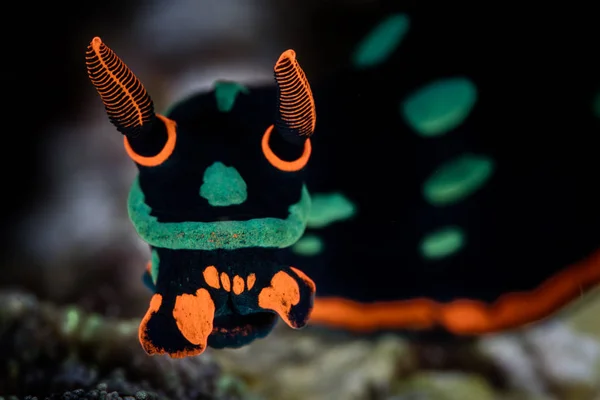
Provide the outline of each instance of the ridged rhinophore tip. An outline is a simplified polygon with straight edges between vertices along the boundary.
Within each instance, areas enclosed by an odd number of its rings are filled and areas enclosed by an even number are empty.
[[[281,54],[276,64],[276,66],[278,65],[285,60],[288,60],[292,62],[295,61],[296,57],[296,54],[294,50],[290,49],[288,49]]]
[[[90,44],[95,49],[99,48],[102,43],[101,37],[97,36],[93,38]]]

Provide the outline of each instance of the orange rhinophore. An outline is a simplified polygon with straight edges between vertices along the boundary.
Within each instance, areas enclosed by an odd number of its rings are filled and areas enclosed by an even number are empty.
[[[316,122],[316,114],[315,103],[309,83],[304,73],[296,59],[296,55],[295,51],[290,49],[282,53],[274,67],[274,72],[279,92],[278,101],[278,109],[279,117],[276,125],[277,129],[288,135],[293,135],[309,137],[314,133]]]
[[[130,136],[136,136],[142,128],[149,126],[155,119],[154,109],[152,100],[139,80],[133,73],[113,51],[105,45],[99,37],[95,37],[91,42],[86,53],[86,63],[89,77],[101,97],[110,120],[121,133]]]
[[[133,161],[142,166],[149,167],[156,167],[165,162],[173,153],[177,139],[177,124],[172,120],[164,116],[154,113],[153,101],[140,81],[115,53],[103,43],[99,37],[95,37],[88,47],[86,55],[86,62],[89,78],[97,90],[104,104],[106,112],[111,122],[124,136],[124,145],[126,152]]]
[[[262,152],[271,165],[282,171],[293,172],[303,169],[310,159],[312,148],[310,137],[314,132],[316,124],[316,115],[315,104],[310,85],[296,58],[295,52],[290,49],[282,53],[274,67],[274,73],[277,86],[277,118],[274,125],[270,125],[263,134],[261,145]],[[282,159],[272,147],[272,133],[274,128],[280,136],[293,145],[303,145],[301,151],[292,160]]]

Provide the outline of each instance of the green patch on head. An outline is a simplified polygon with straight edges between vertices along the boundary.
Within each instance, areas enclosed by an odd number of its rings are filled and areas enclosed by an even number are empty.
[[[423,257],[427,259],[438,259],[446,257],[461,250],[465,242],[465,235],[461,229],[457,227],[445,227],[429,234],[422,241],[420,245],[420,250]]]
[[[245,86],[236,82],[228,81],[216,81],[215,83],[214,90],[217,107],[220,112],[230,112],[233,108],[237,97],[240,92],[244,94],[249,94],[249,89]]]
[[[150,273],[153,284],[156,285],[158,276],[159,270],[160,261],[158,253],[155,249],[152,249],[151,254],[151,266]]]
[[[476,86],[469,79],[462,77],[456,77],[435,81],[421,88],[409,96],[401,105],[401,113],[408,124],[419,134],[426,137],[438,136],[446,133],[460,125],[467,117],[476,103],[478,95]]]
[[[312,204],[307,223],[307,226],[311,228],[322,228],[331,224],[337,221],[345,220],[351,218],[356,212],[356,208],[354,204],[342,194],[337,192],[335,193],[321,193],[312,195]]]
[[[462,200],[481,188],[492,175],[494,168],[494,163],[492,159],[486,156],[470,154],[464,154],[440,166],[425,182],[423,188],[424,197],[433,205],[440,206],[451,204]]]
[[[324,246],[322,239],[315,235],[307,234],[298,240],[292,247],[292,251],[298,255],[307,256],[307,257],[317,255],[322,252]]]
[[[396,49],[408,31],[410,25],[410,21],[408,16],[404,14],[395,14],[388,17],[375,27],[358,45],[353,55],[352,60],[355,67],[360,68],[372,67],[385,61]]]
[[[133,182],[128,199],[128,210],[130,219],[140,238],[152,246],[161,248],[195,250],[235,249],[251,247],[268,247],[283,248],[293,245],[304,233],[311,205],[310,194],[304,185],[298,202],[289,207],[289,213],[287,219],[273,218],[258,218],[245,221],[187,222],[159,222],[155,216],[151,215],[152,209],[145,202],[145,198],[137,177]]]
[[[200,188],[200,196],[206,199],[212,207],[238,205],[246,201],[247,197],[247,186],[244,180],[234,167],[228,167],[220,162],[215,162],[204,171],[203,183]]]

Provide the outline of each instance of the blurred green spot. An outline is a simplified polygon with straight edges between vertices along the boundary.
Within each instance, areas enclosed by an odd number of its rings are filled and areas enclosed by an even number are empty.
[[[233,108],[236,99],[239,93],[248,94],[250,90],[245,86],[236,82],[226,81],[216,81],[215,84],[215,96],[218,110],[221,112],[230,112]]]
[[[226,374],[222,374],[218,379],[216,383],[216,394],[218,398],[251,398],[248,395],[248,388],[244,381],[237,377],[232,375]]]
[[[158,276],[159,270],[160,261],[158,253],[155,249],[152,249],[151,254],[151,269],[150,271],[153,284],[156,285]]]
[[[69,308],[66,313],[65,317],[65,321],[63,327],[63,332],[68,335],[73,333],[79,325],[79,321],[80,317],[79,312],[76,308]]]
[[[432,204],[438,206],[447,205],[462,200],[482,187],[492,174],[494,169],[494,163],[492,159],[486,156],[470,154],[465,154],[440,166],[425,182],[423,188],[423,193],[426,199]]]
[[[313,194],[311,207],[307,222],[307,226],[311,228],[322,228],[332,223],[350,218],[355,214],[356,210],[354,204],[342,194],[337,192],[335,193],[321,193]]]
[[[95,335],[96,331],[102,326],[103,321],[101,316],[97,314],[90,314],[83,324],[83,326],[80,333],[80,337],[83,342],[91,340]]]
[[[370,67],[383,62],[389,57],[398,46],[409,29],[410,23],[409,17],[405,14],[395,14],[388,17],[373,29],[358,45],[353,55],[352,61],[356,68],[361,68]]]
[[[322,240],[318,236],[314,235],[307,234],[300,239],[293,245],[292,250],[295,253],[306,257],[317,255],[322,251],[324,246]]]
[[[115,330],[121,335],[126,336],[130,336],[135,333],[138,329],[138,325],[140,325],[136,322],[130,321],[123,321],[119,323],[118,323]]]
[[[467,118],[477,100],[477,88],[469,79],[462,77],[454,77],[435,81],[425,86],[408,96],[401,106],[401,112],[407,123],[419,134],[425,137],[432,137],[442,135],[457,127]]]
[[[216,162],[207,168],[204,174],[203,183],[200,189],[200,195],[207,200],[211,206],[223,206],[238,205],[247,200],[247,185],[237,170],[233,167],[228,167],[220,162]]]
[[[594,113],[596,117],[600,118],[600,92],[598,92],[594,99],[593,106]]]
[[[465,236],[462,230],[457,227],[445,227],[427,235],[422,241],[420,247],[421,254],[428,259],[439,259],[448,256],[461,250],[465,242]]]

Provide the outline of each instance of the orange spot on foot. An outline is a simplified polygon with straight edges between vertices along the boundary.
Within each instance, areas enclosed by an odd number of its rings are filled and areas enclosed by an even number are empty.
[[[218,271],[217,270],[214,266],[208,266],[203,272],[203,276],[205,281],[207,285],[213,288],[218,289],[220,288]]]
[[[224,272],[223,271],[220,275],[221,283],[222,285],[224,290],[228,292],[231,290],[231,284],[229,276]]]
[[[253,273],[251,273],[247,278],[247,283],[246,285],[248,290],[252,289],[256,281],[256,275]]]
[[[244,279],[237,275],[233,277],[233,292],[237,295],[241,294],[244,290]]]
[[[275,311],[289,327],[296,328],[295,324],[291,322],[290,315],[292,307],[298,304],[300,300],[300,289],[297,282],[290,275],[283,271],[279,271],[271,280],[271,286],[261,290],[258,297],[258,301],[259,307]]]
[[[207,339],[213,329],[213,322],[215,310],[215,305],[206,289],[201,288],[197,290],[195,294],[184,294],[177,296],[173,312],[173,316],[182,335],[191,343],[201,348],[193,353],[200,354],[207,347]]]

